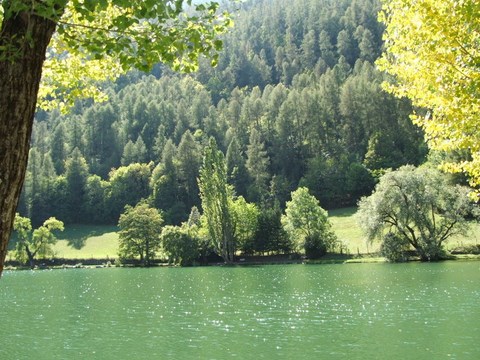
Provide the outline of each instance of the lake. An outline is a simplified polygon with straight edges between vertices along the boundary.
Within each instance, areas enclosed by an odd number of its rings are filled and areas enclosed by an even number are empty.
[[[0,359],[312,359],[480,359],[480,262],[462,262],[387,264],[278,265],[252,267],[221,267],[126,269],[75,269],[32,271],[6,271],[0,281]]]

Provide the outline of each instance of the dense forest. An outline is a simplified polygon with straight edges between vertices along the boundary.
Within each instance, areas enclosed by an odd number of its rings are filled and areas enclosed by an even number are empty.
[[[192,206],[201,207],[197,180],[205,147],[212,136],[226,157],[229,181],[237,194],[262,207],[285,206],[291,192],[301,186],[307,187],[326,209],[354,205],[361,196],[371,193],[377,179],[385,170],[407,164],[418,165],[426,159],[427,151],[421,130],[411,123],[412,106],[408,100],[395,98],[380,88],[386,76],[375,68],[374,62],[381,52],[383,27],[376,19],[380,4],[378,0],[256,0],[242,3],[240,9],[235,9],[235,26],[224,38],[224,48],[214,69],[206,59],[195,74],[179,75],[158,64],[149,74],[132,71],[115,82],[102,84],[110,99],[102,104],[79,100],[70,113],[38,112],[33,133],[27,175],[18,211],[38,225],[51,216],[68,223],[99,224],[116,224],[126,205],[134,205],[144,198],[164,213],[165,224],[178,224],[187,220]]]

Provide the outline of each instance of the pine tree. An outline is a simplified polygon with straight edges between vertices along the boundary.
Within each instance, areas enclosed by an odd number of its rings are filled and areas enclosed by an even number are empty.
[[[247,192],[247,185],[249,181],[248,174],[246,168],[246,161],[240,148],[237,138],[234,135],[227,149],[226,158],[227,171],[228,179],[229,183],[233,185],[236,195],[246,196]]]
[[[124,166],[134,163],[137,157],[135,144],[130,140],[129,140],[125,146],[123,152],[121,163]]]
[[[270,160],[266,151],[265,146],[261,139],[260,134],[254,127],[250,132],[249,144],[247,148],[247,158],[246,167],[249,175],[252,180],[252,183],[248,190],[249,199],[254,202],[259,202],[263,201],[268,192],[268,185],[270,176],[269,171]]]
[[[174,163],[174,161],[176,154],[176,148],[171,139],[169,139],[165,145],[161,162],[157,165],[153,171],[151,180],[152,196],[155,207],[163,211],[166,224],[177,224],[183,219],[171,211],[179,201],[180,197],[178,183],[178,171]]]
[[[197,180],[199,173],[200,163],[201,165],[200,147],[195,140],[188,129],[183,135],[177,150],[175,159],[178,177],[179,194],[180,194],[184,201],[186,208],[190,208],[195,205],[199,206],[199,198],[198,194],[199,192]]]
[[[66,163],[66,169],[65,174],[67,185],[67,213],[65,216],[65,220],[71,223],[81,223],[84,213],[83,208],[85,197],[85,192],[86,184],[89,173],[87,162],[78,148],[75,148]]]
[[[65,163],[67,156],[67,152],[65,131],[65,127],[62,122],[56,126],[56,127],[51,137],[50,146],[51,156],[54,163],[55,169],[57,174],[63,174],[65,169]]]

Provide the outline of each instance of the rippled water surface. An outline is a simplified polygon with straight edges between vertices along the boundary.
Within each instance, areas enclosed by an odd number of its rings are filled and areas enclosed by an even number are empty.
[[[80,269],[6,272],[0,282],[0,359],[331,359],[480,359],[480,262],[446,262],[435,264],[398,264],[299,265],[248,267],[155,268],[151,269]]]

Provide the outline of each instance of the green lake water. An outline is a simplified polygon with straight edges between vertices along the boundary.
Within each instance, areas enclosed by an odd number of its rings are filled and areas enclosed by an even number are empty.
[[[480,262],[460,262],[397,264],[291,265],[281,266],[124,269],[77,269],[33,271],[6,271],[0,281],[0,359],[277,359],[480,359]]]

